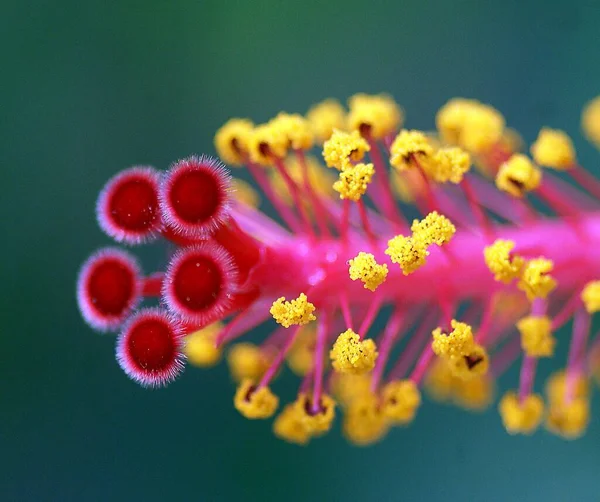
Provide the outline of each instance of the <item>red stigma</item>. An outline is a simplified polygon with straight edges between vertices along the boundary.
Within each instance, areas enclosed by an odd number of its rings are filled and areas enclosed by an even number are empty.
[[[144,309],[132,317],[119,337],[117,344],[117,359],[121,367],[130,378],[144,386],[156,387],[165,385],[175,379],[183,369],[182,338],[180,325],[165,312],[158,309]]]
[[[180,251],[173,257],[163,284],[163,296],[169,308],[180,315],[187,321],[204,325],[221,316],[231,306],[231,298],[237,287],[238,273],[232,257],[226,249],[213,242],[205,242],[200,244]]]
[[[79,276],[78,289],[78,303],[84,319],[92,326],[101,330],[109,330],[117,328],[137,305],[141,295],[140,269],[134,257],[120,250],[108,248],[100,251],[89,258],[82,268]]]
[[[150,167],[133,167],[118,174],[109,181],[101,193],[97,203],[97,215],[100,226],[107,234],[116,240],[130,244],[137,244],[146,241],[155,236],[161,225],[158,199],[159,173]]]
[[[230,176],[223,165],[211,157],[190,157],[175,164],[166,175],[161,187],[160,198],[163,216],[168,225],[180,234],[188,237],[204,239],[209,237],[229,219],[230,194]]]

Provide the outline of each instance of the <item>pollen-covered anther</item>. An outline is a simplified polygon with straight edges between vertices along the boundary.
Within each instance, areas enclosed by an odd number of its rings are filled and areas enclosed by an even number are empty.
[[[563,131],[549,128],[542,128],[536,140],[531,147],[531,153],[534,160],[537,164],[558,170],[567,170],[574,167],[576,163],[576,153],[572,142],[568,135]]]
[[[185,338],[185,343],[184,352],[190,364],[200,367],[208,367],[213,366],[220,361],[222,350],[216,346],[216,337],[223,328],[223,323],[217,322],[189,334]]]
[[[365,446],[377,442],[385,436],[389,430],[390,422],[382,410],[378,397],[372,393],[367,393],[359,396],[351,402],[346,411],[343,422],[343,432],[347,439],[354,444],[361,446]]]
[[[288,366],[297,375],[304,376],[314,368],[314,361],[316,341],[316,330],[309,324],[301,329],[297,334],[292,346],[286,357]]]
[[[271,354],[267,351],[249,342],[242,342],[233,345],[229,350],[227,357],[227,361],[231,375],[234,381],[239,382],[248,379],[255,381],[259,380],[267,370],[271,362]]]
[[[413,421],[417,411],[421,403],[421,394],[416,384],[411,380],[399,380],[391,381],[382,388],[381,407],[384,415],[395,425],[405,425]]]
[[[231,177],[225,166],[215,159],[205,156],[198,157],[192,156],[177,162],[166,173],[162,181],[160,191],[160,205],[165,224],[179,234],[194,239],[204,239],[208,238],[228,221],[230,216],[231,196]]]
[[[474,343],[471,349],[461,356],[449,357],[448,361],[449,367],[453,375],[462,380],[468,380],[486,375],[489,369],[489,356],[486,349],[481,345]]]
[[[246,162],[248,153],[248,139],[254,127],[253,123],[250,119],[234,118],[228,121],[219,129],[215,135],[214,142],[217,153],[222,160],[228,164],[235,166],[241,166]]]
[[[576,439],[582,436],[585,432],[589,423],[590,415],[590,405],[589,400],[582,398],[574,398],[570,402],[556,403],[550,403],[546,420],[546,428],[551,432],[565,439]]]
[[[353,166],[353,164],[362,160],[366,152],[370,151],[370,147],[367,141],[361,137],[357,130],[349,133],[338,130],[334,130],[330,138],[324,142],[323,149],[323,157],[327,166],[342,171]]]
[[[333,189],[339,193],[340,199],[358,202],[366,192],[375,172],[373,164],[359,163],[355,165],[347,168],[339,173],[339,178],[333,185]]]
[[[440,214],[436,210],[426,215],[425,219],[419,220],[415,219],[412,224],[411,229],[415,238],[424,242],[426,246],[433,244],[440,246],[449,242],[456,232],[456,228],[448,218]]]
[[[450,183],[458,184],[462,181],[464,176],[471,169],[471,158],[468,152],[458,147],[440,148],[434,155],[430,162],[423,163],[422,165],[428,177],[439,183],[452,182]]]
[[[452,332],[445,334],[440,327],[433,330],[432,334],[433,338],[431,348],[436,355],[446,358],[457,358],[469,355],[475,348],[474,340],[471,326],[465,323],[454,320],[451,321]]]
[[[588,140],[598,146],[600,146],[600,95],[585,104],[581,118],[581,125],[584,133]]]
[[[481,375],[476,375],[468,379],[456,378],[453,393],[454,402],[458,406],[471,411],[482,411],[488,408],[493,402],[495,389],[494,382],[489,374]]]
[[[315,136],[316,141],[322,144],[330,138],[335,129],[343,130],[345,126],[346,116],[346,112],[343,106],[335,99],[327,99],[312,106],[307,113],[306,117]]]
[[[290,144],[289,139],[285,134],[284,130],[271,122],[254,127],[248,138],[248,146],[251,160],[256,163],[265,166],[269,166],[273,164],[274,158],[285,158]]]
[[[349,110],[347,121],[349,129],[360,132],[365,137],[371,137],[375,139],[381,139],[385,136],[394,132],[401,126],[403,119],[403,114],[401,109],[391,96],[385,94],[373,95],[369,95],[360,93],[352,96],[348,101]]]
[[[371,371],[374,367],[378,355],[375,342],[371,339],[361,340],[359,335],[351,329],[349,329],[339,335],[334,344],[330,352],[330,357],[334,370],[341,373],[347,373],[362,374]]]
[[[113,330],[119,327],[140,302],[142,290],[142,281],[140,269],[136,259],[130,254],[115,248],[107,248],[94,253],[83,265],[80,270],[77,286],[77,300],[82,316],[89,325],[101,331]]]
[[[289,114],[281,111],[275,118],[270,121],[271,126],[277,129],[287,138],[289,147],[294,150],[307,150],[311,149],[314,143],[314,135],[307,120],[302,116],[298,114]]]
[[[340,373],[334,372],[331,377],[332,378],[331,383],[334,394],[340,406],[348,406],[356,399],[366,394],[371,394],[372,373],[355,374],[351,373]]]
[[[542,172],[539,167],[533,164],[529,158],[521,154],[514,154],[504,163],[500,167],[495,180],[497,188],[510,194],[516,197],[522,197],[525,193],[536,189],[540,185],[542,177]]]
[[[359,252],[357,256],[349,261],[349,272],[350,278],[354,281],[359,280],[364,283],[364,288],[374,291],[385,281],[388,273],[388,269],[386,264],[381,265],[377,263],[373,254],[363,252]]]
[[[521,345],[524,352],[527,356],[539,358],[542,357],[551,357],[554,353],[556,341],[552,333],[552,321],[546,316],[527,316],[516,323],[521,336]]]
[[[600,280],[595,280],[597,281],[592,281],[586,284],[581,293],[581,298],[583,302],[588,313],[592,314],[600,311]]]
[[[293,404],[288,404],[275,419],[273,423],[273,432],[277,437],[290,443],[302,445],[307,444],[311,438],[311,434],[306,427],[302,420],[301,415]]]
[[[544,412],[544,403],[542,397],[536,394],[531,394],[520,400],[518,395],[514,392],[507,392],[500,401],[499,406],[499,410],[504,426],[509,434],[513,435],[518,434],[523,434],[528,435],[533,433],[539,426],[542,420]]]
[[[426,243],[422,239],[414,237],[408,237],[401,235],[397,235],[388,241],[388,246],[385,252],[390,258],[393,263],[400,265],[404,275],[408,275],[416,271],[426,263],[426,258],[429,254]]]
[[[300,421],[311,436],[315,436],[323,434],[327,432],[331,429],[335,416],[335,408],[336,404],[332,397],[326,394],[321,395],[319,402],[318,409],[314,411],[311,398],[307,394],[301,393],[293,404],[296,413]]]
[[[423,132],[415,130],[402,130],[395,138],[390,148],[390,164],[397,169],[401,171],[416,167],[413,158],[417,159],[420,165],[425,166],[429,163],[434,153],[434,149],[429,139]]]
[[[97,219],[102,230],[108,235],[117,241],[129,244],[138,244],[149,240],[157,236],[162,226],[162,222],[159,207],[159,174],[154,168],[143,166],[129,168],[119,173],[109,180],[101,192],[97,201],[96,208]]]
[[[580,374],[572,374],[567,377],[566,371],[559,371],[552,374],[548,379],[546,383],[545,390],[548,402],[560,404],[565,401],[567,394],[567,385],[570,385],[570,394],[572,398],[579,398],[588,399],[590,395],[590,384],[587,378]],[[569,377],[569,383],[567,380]]]
[[[235,394],[234,401],[235,408],[245,417],[251,419],[263,419],[271,417],[275,412],[279,404],[279,400],[277,396],[273,394],[267,386],[257,387],[251,379],[245,379],[240,383]]]
[[[525,260],[519,255],[511,254],[515,246],[514,241],[497,239],[493,244],[484,248],[484,257],[486,265],[494,275],[494,280],[508,284],[520,276],[523,268],[525,264]]]
[[[276,322],[287,328],[293,325],[305,325],[312,321],[317,320],[314,314],[315,306],[309,302],[307,297],[303,292],[297,298],[290,301],[286,301],[285,297],[281,297],[274,301],[271,307],[270,312]]]
[[[553,261],[542,257],[527,261],[524,267],[518,284],[518,288],[525,292],[529,300],[531,301],[537,298],[546,298],[550,292],[554,290],[557,285],[556,280],[549,274],[552,272],[554,265]]]
[[[145,387],[162,387],[174,380],[184,369],[185,356],[183,352],[183,335],[182,327],[179,321],[165,311],[155,308],[141,309],[129,319],[118,338],[117,342],[116,355],[119,365],[130,378]]]
[[[232,257],[225,248],[211,241],[205,241],[200,244],[179,250],[172,258],[167,270],[162,290],[162,296],[170,310],[183,317],[186,321],[196,323],[200,325],[206,325],[220,318],[231,305],[233,295],[237,288],[238,272]]]

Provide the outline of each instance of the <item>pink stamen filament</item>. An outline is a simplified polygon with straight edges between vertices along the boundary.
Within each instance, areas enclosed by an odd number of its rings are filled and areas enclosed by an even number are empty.
[[[568,171],[572,178],[583,188],[594,197],[600,201],[600,181],[599,181],[583,167],[579,165],[575,165],[573,168]]]
[[[523,403],[526,398],[530,395],[533,389],[537,364],[537,358],[524,355],[520,374],[519,397],[520,402]],[[547,301],[541,298],[537,298],[532,302],[531,313],[534,316],[544,316],[547,309]]]
[[[371,301],[366,314],[361,325],[360,325],[358,333],[360,338],[364,338],[378,314],[382,304],[383,298],[381,294],[375,293],[373,298]]]
[[[320,411],[320,403],[323,387],[324,363],[325,347],[326,347],[329,331],[331,314],[329,312],[325,312],[322,317],[320,323],[318,324],[316,338],[317,336],[314,358],[314,385],[311,411],[316,414]]]
[[[269,383],[273,378],[281,366],[287,354],[292,346],[295,339],[302,326],[295,326],[289,334],[289,337],[286,341],[284,345],[279,351],[275,359],[263,376],[257,388],[268,386]]]
[[[376,392],[384,371],[387,360],[394,343],[398,341],[405,315],[405,311],[401,309],[396,308],[391,315],[384,329],[381,342],[378,345],[378,350],[379,354],[372,374],[371,387],[372,392]]]
[[[582,306],[575,312],[573,324],[573,329],[567,365],[565,402],[569,403],[572,400],[576,386],[577,379],[583,374],[585,362],[586,348],[590,330],[591,318],[585,308]]]
[[[331,233],[327,225],[330,215],[326,210],[320,197],[315,191],[310,180],[308,168],[304,151],[300,150],[295,150],[295,154],[301,169],[303,181],[303,188],[307,195],[311,203],[312,208],[315,214],[315,220],[321,234],[327,236],[331,236]]]

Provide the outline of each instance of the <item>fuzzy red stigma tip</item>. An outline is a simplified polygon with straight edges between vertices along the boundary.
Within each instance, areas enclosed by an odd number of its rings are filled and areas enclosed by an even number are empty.
[[[183,342],[183,333],[181,324],[164,310],[153,308],[140,310],[129,320],[118,338],[116,353],[118,363],[127,375],[133,380],[145,387],[163,387],[172,381],[183,371],[185,358],[182,352]]]
[[[163,298],[170,309],[178,314],[187,322],[205,325],[221,317],[231,305],[232,297],[238,287],[238,270],[230,253],[223,247],[211,241],[207,241],[181,250],[174,255],[168,268],[163,285]]]
[[[132,167],[121,172],[110,179],[101,192],[97,202],[96,211],[99,224],[105,233],[119,242],[124,242],[128,244],[138,244],[150,240],[156,236],[161,227],[161,219],[158,196],[159,186],[159,173],[151,167]]]
[[[161,185],[160,196],[160,203],[163,217],[168,226],[178,233],[186,237],[197,239],[204,239],[209,237],[229,219],[230,205],[231,177],[224,165],[215,159],[205,156],[198,157],[192,156],[175,163],[166,174]]]
[[[77,293],[78,304],[83,317],[91,326],[99,330],[104,331],[117,329],[139,303],[141,297],[142,283],[140,269],[136,259],[130,254],[115,248],[106,248],[95,253],[85,262],[80,271],[78,280]]]

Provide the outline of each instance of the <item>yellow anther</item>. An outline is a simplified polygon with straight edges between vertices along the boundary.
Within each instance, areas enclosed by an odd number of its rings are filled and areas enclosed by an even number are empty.
[[[536,298],[546,298],[549,293],[556,287],[557,283],[555,279],[549,274],[553,269],[553,261],[542,257],[528,261],[524,266],[520,280],[518,283],[518,288],[525,292],[530,302]]]
[[[305,394],[300,394],[297,399],[293,404],[296,413],[299,419],[310,435],[318,435],[323,434],[330,430],[335,417],[335,401],[329,395],[325,394],[321,395],[319,409],[316,413],[312,411],[312,402],[310,397]]]
[[[484,248],[484,257],[486,265],[494,275],[494,280],[508,284],[520,276],[524,265],[525,261],[520,255],[512,255],[511,253],[515,246],[514,241],[508,240],[497,239],[493,244]]]
[[[244,342],[238,343],[232,346],[227,355],[227,360],[231,375],[235,382],[239,382],[245,379],[258,380],[265,372],[269,366],[271,357],[257,346],[250,343]]]
[[[431,346],[434,353],[440,357],[449,358],[457,358],[461,356],[466,356],[474,350],[475,345],[471,326],[465,323],[459,322],[453,319],[451,322],[452,331],[447,334],[442,332],[441,328],[434,329],[432,333],[433,341]]]
[[[236,178],[232,179],[233,192],[233,196],[237,201],[250,207],[256,208],[260,205],[261,201],[259,193],[248,183],[243,180]]]
[[[471,159],[469,153],[458,147],[450,147],[438,150],[433,157],[431,162],[424,163],[423,167],[430,178],[439,183],[450,182],[456,184],[460,183],[463,179],[465,173],[469,171],[471,167]]]
[[[281,297],[274,301],[270,310],[272,316],[276,322],[287,328],[293,325],[304,325],[317,319],[313,314],[315,310],[315,306],[309,302],[305,294],[301,293],[298,298],[286,302],[285,297]]]
[[[477,411],[486,410],[493,401],[494,395],[494,381],[487,375],[479,375],[469,379],[456,378],[454,388],[454,400],[456,405],[468,410]]]
[[[287,404],[280,414],[276,417],[273,423],[273,431],[276,436],[290,443],[302,445],[307,444],[311,437],[311,435],[306,428],[293,404]]]
[[[334,130],[330,138],[324,142],[323,149],[323,157],[327,166],[342,171],[350,167],[355,163],[363,159],[365,153],[371,150],[367,141],[356,131],[349,133],[338,130]]]
[[[349,111],[347,119],[348,126],[351,130],[358,131],[364,136],[370,136],[376,139],[380,139],[387,135],[396,131],[401,124],[403,119],[402,111],[396,102],[390,96],[383,94],[375,95],[357,94],[348,99]]]
[[[592,281],[586,284],[581,294],[581,298],[584,304],[587,311],[591,314],[600,311],[600,280],[595,280],[597,281]]]
[[[540,426],[544,411],[544,403],[542,397],[536,394],[529,395],[521,401],[515,392],[507,392],[500,401],[499,406],[499,410],[504,426],[509,434],[532,434]]]
[[[560,404],[565,401],[567,394],[567,377],[565,371],[558,371],[551,375],[547,380],[545,388],[547,399],[550,404]],[[571,396],[573,398],[577,398],[588,399],[590,392],[589,383],[588,379],[580,374],[570,374]]]
[[[514,154],[504,163],[500,167],[495,180],[497,188],[516,197],[522,197],[527,192],[534,190],[540,185],[542,177],[542,171],[531,162],[529,158],[521,154]]]
[[[598,146],[600,146],[600,96],[599,96],[586,103],[582,113],[581,122],[583,131],[588,140]]]
[[[485,375],[487,374],[489,367],[489,356],[485,348],[478,344],[473,344],[473,348],[465,354],[457,357],[450,357],[448,361],[450,369],[454,376],[460,379],[467,380]]]
[[[437,401],[444,402],[450,401],[453,397],[456,379],[450,369],[447,359],[437,358],[431,364],[427,372],[425,380],[425,388],[430,396]]]
[[[374,291],[385,281],[388,273],[388,269],[386,264],[381,265],[377,263],[373,254],[363,252],[359,252],[355,258],[349,260],[349,274],[351,279],[355,281],[359,280],[364,283],[364,288]]]
[[[576,439],[584,434],[589,422],[590,408],[590,404],[588,398],[575,398],[569,401],[550,403],[546,422],[546,426],[549,431],[566,439]]]
[[[421,403],[421,394],[415,383],[411,380],[390,381],[382,390],[382,401],[381,405],[383,414],[395,425],[404,425],[412,422]]]
[[[540,165],[559,170],[566,170],[574,167],[576,160],[576,155],[574,147],[571,140],[567,134],[560,130],[546,128],[542,128],[537,139],[531,146],[531,153],[535,162]]]
[[[261,419],[268,418],[273,415],[277,408],[279,402],[278,397],[273,394],[268,387],[264,386],[259,388],[250,379],[246,379],[239,385],[234,398],[234,404],[236,409],[245,417],[251,419]]]
[[[542,357],[551,357],[554,353],[556,341],[552,333],[552,324],[550,319],[546,316],[529,316],[522,319],[517,323],[517,327],[521,335],[521,345],[524,352],[527,356],[539,358]]]
[[[371,393],[371,385],[372,377],[371,373],[358,374],[344,373],[340,373],[334,372],[332,376],[332,385],[333,391],[338,401],[341,406],[347,406],[355,399],[365,394]]]
[[[315,346],[316,340],[316,333],[312,325],[304,326],[297,335],[292,347],[287,356],[287,361],[288,365],[293,372],[299,376],[303,376],[313,369],[314,363]]]
[[[220,359],[222,350],[216,346],[216,338],[223,327],[222,323],[218,322],[207,326],[186,336],[184,351],[190,364],[201,367],[209,367],[215,365]]]
[[[334,370],[341,373],[363,374],[372,370],[378,355],[375,342],[371,339],[361,340],[359,335],[349,329],[339,335],[330,352],[330,357]]]
[[[340,199],[347,199],[355,202],[359,201],[366,192],[374,174],[374,169],[373,164],[369,163],[368,164],[360,163],[347,168],[339,173],[339,178],[333,185],[333,189],[340,194]]]
[[[440,246],[449,242],[457,230],[450,220],[436,211],[432,211],[424,219],[420,220],[415,219],[412,224],[411,230],[415,239],[420,240],[427,246],[434,244]]]
[[[310,108],[306,115],[306,117],[311,127],[317,141],[322,144],[330,138],[335,129],[344,129],[346,118],[346,112],[343,106],[337,100],[331,99],[327,99]]]
[[[343,426],[343,431],[347,439],[354,444],[362,446],[372,444],[383,438],[389,429],[389,421],[382,411],[378,399],[374,394],[370,393],[356,398],[349,406],[344,417]]]
[[[392,262],[400,265],[404,275],[409,275],[424,265],[429,254],[426,243],[418,238],[410,237],[406,237],[402,235],[398,235],[389,240],[385,254],[389,256]]]
[[[277,129],[287,138],[289,147],[294,150],[307,150],[311,149],[314,143],[314,135],[309,123],[302,115],[296,114],[289,114],[281,111],[275,118],[270,121],[271,126]]]
[[[395,138],[390,148],[390,164],[397,169],[401,171],[416,167],[413,159],[415,158],[424,168],[429,162],[434,153],[434,149],[429,139],[423,132],[415,130],[402,130]]]
[[[315,193],[329,198],[333,194],[332,185],[336,179],[331,171],[317,161],[315,157],[306,155],[305,159],[309,185]],[[289,204],[293,203],[293,198],[290,193],[288,186],[281,174],[276,170],[269,170],[269,173],[272,186],[277,195],[285,202]],[[296,184],[302,188],[305,184],[305,179],[304,170],[296,155],[289,155],[285,161],[286,170],[289,175]],[[310,203],[310,199],[306,199],[305,204],[308,213],[313,209]]]
[[[246,157],[248,150],[249,139],[254,127],[252,121],[245,119],[234,118],[225,123],[217,132],[214,139],[215,147],[217,153],[222,160],[230,165],[239,166],[246,162]]]
[[[254,162],[264,166],[268,166],[273,164],[273,157],[284,158],[288,150],[289,144],[289,139],[281,128],[271,122],[260,125],[254,128],[248,138],[248,147],[251,160]]]

